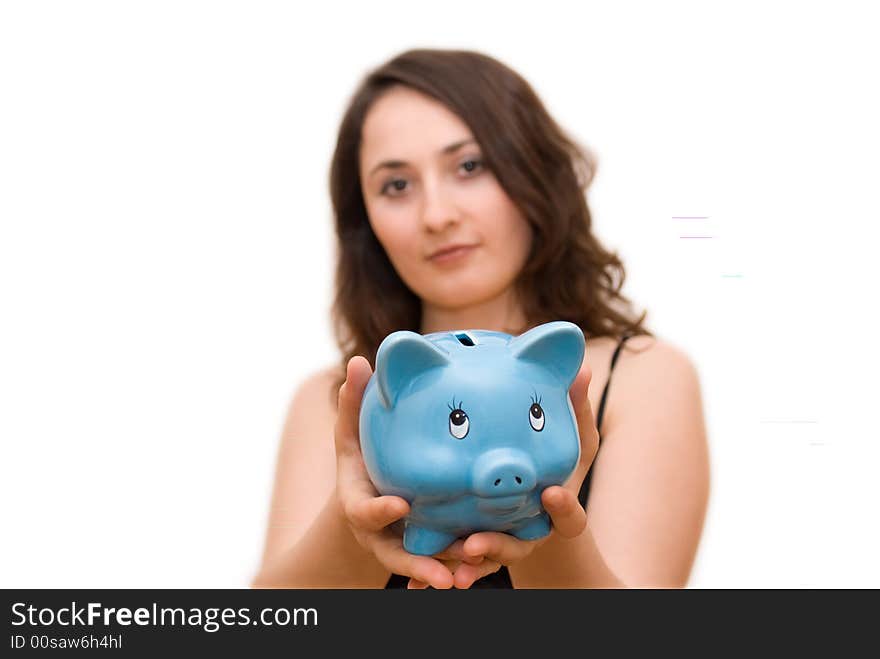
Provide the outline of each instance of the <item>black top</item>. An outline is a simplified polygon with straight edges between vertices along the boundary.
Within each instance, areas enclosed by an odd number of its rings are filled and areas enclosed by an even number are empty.
[[[512,588],[512,584],[507,567],[502,565],[499,570],[475,581],[470,588]],[[612,356],[608,377],[601,398],[597,415],[597,427],[599,431],[599,441],[601,447],[601,429],[606,400],[614,366],[625,341],[633,335],[625,333],[619,342]],[[385,589],[407,588],[409,577],[397,574],[391,574]],[[587,474],[579,491],[578,498],[585,509],[591,481],[592,469]]]

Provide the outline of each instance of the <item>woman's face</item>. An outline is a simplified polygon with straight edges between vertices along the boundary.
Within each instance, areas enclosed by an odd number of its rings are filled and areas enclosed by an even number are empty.
[[[461,308],[493,299],[508,290],[523,266],[531,248],[532,229],[489,170],[483,164],[480,149],[467,125],[455,114],[434,99],[401,85],[389,89],[370,107],[363,126],[359,168],[364,200],[372,228],[400,277],[426,303],[446,309]],[[444,257],[436,252],[455,245],[467,246]]]

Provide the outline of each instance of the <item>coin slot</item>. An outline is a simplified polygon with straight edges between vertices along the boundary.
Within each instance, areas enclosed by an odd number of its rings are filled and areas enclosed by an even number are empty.
[[[474,341],[467,333],[461,332],[463,333],[456,333],[455,336],[458,341],[463,345],[471,347],[476,345]]]

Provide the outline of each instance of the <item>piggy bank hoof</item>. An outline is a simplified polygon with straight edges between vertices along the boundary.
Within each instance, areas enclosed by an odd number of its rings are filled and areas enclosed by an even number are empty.
[[[524,521],[524,523],[510,530],[510,534],[521,540],[534,540],[544,537],[549,534],[551,526],[549,515],[543,512],[538,515]]]
[[[426,528],[407,523],[404,533],[403,545],[406,550],[412,554],[429,556],[437,553],[445,549],[456,540],[456,536],[431,529]]]

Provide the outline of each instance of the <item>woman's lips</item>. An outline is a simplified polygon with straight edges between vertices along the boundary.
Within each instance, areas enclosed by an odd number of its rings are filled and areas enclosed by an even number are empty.
[[[457,262],[470,254],[478,246],[474,245],[470,245],[466,246],[460,246],[448,251],[443,252],[430,257],[430,261],[437,264],[444,264]]]

